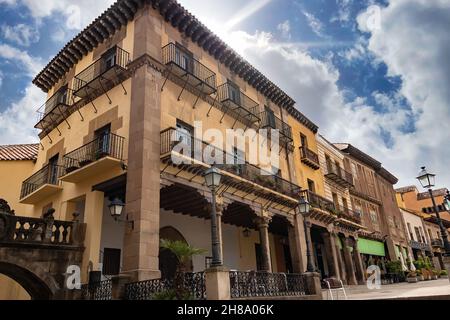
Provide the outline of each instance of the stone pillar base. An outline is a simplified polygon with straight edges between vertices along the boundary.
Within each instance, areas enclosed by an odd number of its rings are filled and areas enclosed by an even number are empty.
[[[229,270],[224,267],[214,267],[205,271],[206,292],[207,300],[229,300],[231,299]]]
[[[126,271],[121,274],[121,277],[127,277],[129,280],[129,282],[136,282],[150,280],[156,279],[160,279],[161,278],[161,274],[160,270],[134,270],[130,271]]]
[[[446,270],[447,270],[449,280],[450,282],[450,256],[448,256],[444,255],[442,259],[443,259],[444,265]]]
[[[129,276],[125,275],[120,275],[112,278],[112,299],[115,300],[124,300],[125,298],[125,290],[126,284],[131,282]]]
[[[306,284],[306,290],[308,295],[315,296],[315,299],[321,300],[323,299],[322,295],[322,291],[320,278],[320,274],[314,272],[310,273],[308,272],[303,274],[305,276]]]

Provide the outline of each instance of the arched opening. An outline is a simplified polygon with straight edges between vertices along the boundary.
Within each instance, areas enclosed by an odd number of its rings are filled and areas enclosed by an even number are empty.
[[[0,274],[1,274],[18,283],[28,294],[32,300],[48,300],[52,298],[52,293],[50,289],[44,281],[28,270],[13,264],[2,262],[0,262]]]
[[[161,272],[161,279],[174,279],[176,272],[179,262],[176,256],[170,251],[166,249],[160,248],[159,253],[159,268]],[[176,229],[172,227],[168,226],[160,229],[160,239],[175,241],[180,241],[188,244],[188,243],[180,232]],[[193,268],[192,258],[185,266],[186,272],[192,272]]]
[[[17,282],[13,279],[5,275],[0,274],[0,301],[11,300],[31,300],[30,294]]]

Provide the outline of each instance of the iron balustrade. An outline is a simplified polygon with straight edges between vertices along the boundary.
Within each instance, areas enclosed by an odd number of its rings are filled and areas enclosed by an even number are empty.
[[[272,114],[266,111],[265,111],[260,114],[261,124],[261,128],[270,128],[274,129],[279,130],[280,134],[283,137],[290,141],[293,141],[292,134],[292,130],[291,126],[290,126],[279,118]]]
[[[68,116],[70,112],[67,109],[73,105],[73,90],[69,89],[63,89],[58,91],[51,97],[37,110],[38,118],[38,125],[42,130],[44,126],[39,126],[39,125],[43,119],[47,123],[51,123],[60,121],[62,117]]]
[[[124,144],[125,138],[112,133],[109,133],[101,136],[81,147],[67,154],[63,158],[63,162],[66,174],[76,170],[103,158],[106,157],[111,157],[119,160],[123,160]]]
[[[240,115],[242,114],[238,111],[235,110],[239,109],[244,110],[245,116],[252,118],[259,120],[259,104],[255,101],[243,93],[242,91],[236,92],[236,88],[233,88],[231,84],[227,83],[224,83],[217,88],[218,93],[218,100],[228,108],[232,111],[236,111]],[[233,92],[237,93],[234,97]]]
[[[237,299],[238,298],[274,297],[279,296],[303,296],[307,294],[305,277],[300,274],[274,273],[264,272],[248,272],[232,271],[230,274],[230,282],[231,298]]]
[[[187,58],[187,60],[183,54],[184,50],[173,43],[170,43],[162,48],[162,57],[164,65],[175,65],[183,71],[185,75],[191,75],[200,81],[200,84],[206,85],[215,91],[216,89],[216,74],[211,70],[197,60],[192,57]]]
[[[304,146],[302,146],[301,148],[300,146],[301,158],[302,162],[306,162],[317,167],[318,168],[320,167],[319,163],[319,159],[318,154],[314,152],[308,148]]]
[[[420,250],[431,251],[430,246],[428,244],[412,240],[410,242],[410,247],[413,249]]]
[[[173,128],[169,128],[161,132],[161,155],[167,155],[171,153],[176,146],[180,148],[183,147],[182,154],[188,158],[195,159],[195,152],[194,148],[198,150],[199,155],[204,156],[206,147],[210,149],[206,151],[207,154],[222,154],[223,164],[216,164],[216,167],[220,169],[241,177],[247,180],[262,186],[289,196],[297,198],[300,192],[301,188],[287,180],[284,179],[278,175],[267,172],[255,165],[251,164],[244,160],[236,161],[235,164],[226,164],[227,158],[237,160],[236,156],[228,153],[222,149],[200,140],[196,139],[189,134]],[[185,153],[190,149],[190,154]],[[202,158],[201,162],[204,162]]]
[[[320,209],[336,214],[338,213],[333,202],[312,192],[308,190],[302,190],[300,193],[301,197],[303,197],[310,203],[311,207]]]
[[[432,247],[444,248],[444,245],[442,240],[440,239],[434,239],[430,241],[432,242],[431,243]]]
[[[64,167],[60,166],[61,165],[48,164],[40,170],[27,179],[22,183],[21,194],[21,199],[23,199],[41,187],[47,184],[54,185],[59,185],[59,177],[61,177],[64,171]]]
[[[325,176],[331,179],[340,184],[342,184],[348,186],[353,186],[354,184],[353,179],[353,175],[335,163],[326,161],[328,162],[327,163],[325,169]]]
[[[343,218],[359,224],[361,223],[362,219],[361,213],[357,212],[347,208],[344,208],[343,210],[339,212],[339,216]]]
[[[81,294],[82,300],[86,300],[103,301],[112,300],[112,280],[106,280],[104,281],[86,284],[81,285]]]
[[[182,278],[177,281],[173,279],[158,279],[136,282],[127,284],[125,288],[125,300],[154,300],[158,294],[160,294],[177,289],[177,285],[179,285],[183,288],[178,288],[188,293],[190,297],[196,300],[206,300],[206,295],[205,272],[198,272],[194,273],[184,273],[177,275]]]
[[[115,50],[112,60],[108,60],[103,56],[97,60],[85,69],[75,76],[74,81],[74,89],[75,93],[87,85],[91,82],[100,77],[108,71],[112,69],[117,68],[125,69],[130,60],[130,54],[126,51],[119,47],[116,47],[112,50]]]

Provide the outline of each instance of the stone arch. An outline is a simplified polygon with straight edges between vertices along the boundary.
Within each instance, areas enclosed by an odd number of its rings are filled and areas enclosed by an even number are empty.
[[[159,268],[161,272],[161,277],[164,279],[172,279],[175,275],[176,269],[179,263],[175,255],[171,252],[167,250],[160,248],[159,253]],[[160,229],[160,239],[163,239],[175,241],[180,241],[184,243],[189,244],[188,243],[180,231],[175,228],[171,226],[167,226]],[[191,258],[185,266],[187,272],[192,272],[193,268],[193,263]]]
[[[53,281],[46,279],[41,278],[42,274],[41,274],[35,270],[32,271],[33,268],[27,268],[14,264],[6,262],[0,261],[0,274],[3,274],[20,284],[31,297],[32,300],[49,300],[53,298],[56,292],[56,288],[52,284]],[[48,280],[50,284],[47,282]]]

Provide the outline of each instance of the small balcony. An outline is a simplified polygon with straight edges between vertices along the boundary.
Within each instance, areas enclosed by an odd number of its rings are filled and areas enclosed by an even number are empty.
[[[126,78],[126,67],[129,62],[129,53],[126,51],[118,47],[114,47],[93,63],[74,77],[74,95],[81,98],[91,97],[96,95],[98,93],[105,93],[116,85],[123,82]]]
[[[229,83],[225,83],[218,87],[218,99],[222,104],[224,108],[224,112],[237,119],[243,122],[247,122],[252,123],[260,121],[259,110],[259,104],[243,93],[241,91],[237,92],[235,88]]]
[[[325,168],[325,177],[329,179],[335,183],[345,188],[349,188],[354,186],[353,179],[353,175],[334,163],[328,162]]]
[[[34,204],[62,190],[59,180],[60,177],[64,171],[64,167],[57,165],[50,164],[45,166],[40,170],[24,181],[22,184],[20,199],[20,203],[27,204]]]
[[[280,137],[280,143],[284,145],[291,144],[293,140],[292,133],[292,128],[286,123],[279,118],[268,112],[266,110],[260,114],[261,124],[261,129],[269,129],[271,128],[279,131]]]
[[[362,220],[362,217],[360,213],[349,209],[348,208],[344,208],[343,210],[338,213],[338,215],[339,217],[353,222],[359,224],[361,224]]]
[[[443,241],[440,239],[433,239],[431,242],[432,247],[435,248],[442,248],[443,250],[444,246]]]
[[[319,159],[318,154],[314,152],[306,147],[302,146],[304,147],[300,147],[301,161],[303,163],[313,169],[316,170],[320,169]]]
[[[300,196],[307,200],[312,208],[313,209],[315,208],[330,212],[331,213],[335,214],[337,213],[333,202],[308,190],[302,190],[300,194]]]
[[[203,93],[209,95],[217,91],[216,78],[216,74],[200,62],[190,56],[183,55],[183,49],[173,43],[170,43],[162,48],[162,53],[163,63],[169,67],[171,73],[182,80],[184,82],[189,84]]]
[[[59,179],[65,182],[78,183],[84,180],[88,179],[92,176],[107,172],[116,168],[121,168],[123,163],[124,143],[124,138],[120,136],[110,133],[97,138],[85,145],[65,155],[63,159],[64,169],[64,175]]]
[[[413,249],[418,250],[431,251],[430,248],[430,246],[428,244],[416,241],[411,240],[410,243],[410,247]]]
[[[49,132],[56,127],[60,123],[66,119],[70,114],[70,108],[73,104],[73,92],[71,89],[63,88],[59,90],[40,107],[37,112],[38,116],[38,122],[35,126],[36,129],[41,129],[41,130]]]
[[[255,191],[254,183],[263,188],[297,199],[299,195],[301,188],[277,175],[272,174],[264,171],[259,167],[242,160],[243,164],[217,164],[216,167],[233,175],[222,178],[225,184],[226,182],[236,188],[251,192]],[[203,141],[198,140],[187,134],[181,132],[174,128],[169,128],[161,132],[161,159],[165,162],[172,161],[174,147],[183,142],[183,146],[191,148],[191,155],[184,154],[180,160],[194,160],[195,156],[194,146],[200,150],[199,154],[204,154],[205,148],[212,148],[211,153],[223,153],[224,157],[224,162],[226,163],[227,156],[234,160],[234,155],[228,154],[224,151]],[[186,170],[192,171],[196,168],[200,168],[201,161],[195,160],[196,164],[186,164]],[[233,181],[234,177],[243,178],[238,181]],[[263,191],[258,194],[265,194],[267,190]],[[199,176],[202,173],[198,172]]]

